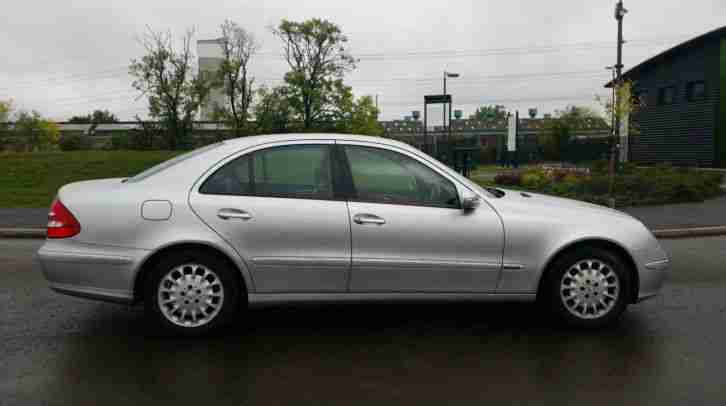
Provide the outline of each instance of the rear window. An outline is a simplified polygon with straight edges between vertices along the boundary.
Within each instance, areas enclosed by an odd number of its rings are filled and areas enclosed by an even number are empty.
[[[200,154],[214,149],[222,145],[222,142],[218,142],[186,153],[175,157],[154,166],[128,179],[127,182],[132,183],[141,181],[158,173],[175,165]]]

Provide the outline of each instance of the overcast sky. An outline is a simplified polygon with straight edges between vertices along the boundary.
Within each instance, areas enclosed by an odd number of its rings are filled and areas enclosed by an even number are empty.
[[[468,115],[479,105],[499,103],[526,113],[527,108],[536,107],[541,114],[573,104],[595,105],[594,96],[609,94],[601,87],[611,74],[603,68],[615,62],[616,21],[613,16],[614,0],[508,0],[504,1],[378,0],[173,0],[88,0],[24,0],[7,3],[0,17],[0,48],[5,56],[0,64],[0,99],[12,98],[18,108],[35,109],[58,121],[99,108],[111,110],[124,120],[146,114],[144,100],[137,100],[127,73],[130,59],[143,55],[138,39],[148,25],[157,30],[170,30],[179,38],[188,27],[196,27],[198,39],[216,38],[223,19],[232,19],[255,34],[263,46],[253,66],[260,83],[276,84],[287,69],[280,55],[280,45],[268,29],[282,18],[298,20],[321,16],[340,25],[349,37],[352,53],[361,59],[357,70],[346,78],[356,95],[378,95],[383,119],[396,119],[422,108],[423,95],[441,93],[443,70],[461,73],[461,78],[447,82],[456,107]],[[663,50],[696,35],[715,29],[725,24],[726,4],[723,0],[626,0],[625,38],[629,41],[624,54],[626,69]],[[434,123],[441,120],[440,106],[430,110]]]

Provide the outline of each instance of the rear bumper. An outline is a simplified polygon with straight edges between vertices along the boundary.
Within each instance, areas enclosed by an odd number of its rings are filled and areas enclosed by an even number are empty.
[[[60,293],[87,298],[106,301],[128,303],[134,301],[133,287],[137,270],[150,251],[144,250],[80,243],[70,239],[62,240],[48,240],[39,250],[37,254],[42,271],[51,288]]]

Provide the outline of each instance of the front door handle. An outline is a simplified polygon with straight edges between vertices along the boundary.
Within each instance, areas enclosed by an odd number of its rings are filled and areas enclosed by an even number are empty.
[[[218,211],[217,216],[223,220],[234,219],[248,220],[252,218],[251,214],[247,212],[242,210],[225,208]]]
[[[373,224],[382,225],[386,223],[384,219],[378,216],[371,214],[363,213],[361,214],[356,214],[353,219],[355,223],[360,224]]]

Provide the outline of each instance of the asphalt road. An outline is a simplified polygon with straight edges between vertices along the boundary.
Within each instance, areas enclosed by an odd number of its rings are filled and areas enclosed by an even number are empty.
[[[141,309],[65,297],[49,291],[32,257],[40,241],[0,240],[0,405],[28,404],[71,405],[96,404],[106,405],[179,404],[429,404],[489,404],[514,403],[603,405],[608,404],[725,404],[726,396],[726,238],[663,241],[675,262],[661,297],[630,307],[621,322],[610,331],[586,332],[557,328],[532,305],[453,304],[407,305],[356,305],[317,307],[283,307],[252,310],[235,327],[218,336],[193,340],[147,336]]]

